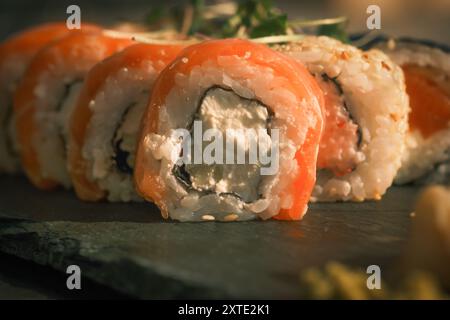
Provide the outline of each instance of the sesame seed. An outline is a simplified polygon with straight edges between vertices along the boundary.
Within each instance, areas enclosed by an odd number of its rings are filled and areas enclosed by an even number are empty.
[[[208,221],[214,221],[215,219],[215,217],[211,215],[203,215],[202,218],[203,220]]]
[[[230,222],[228,221],[234,221],[238,219],[240,217],[236,214],[230,214],[224,217],[224,221]]]
[[[389,71],[391,70],[391,69],[387,63],[383,61],[381,63],[383,68],[384,68]]]
[[[343,51],[344,52],[341,52],[340,58],[344,60],[348,60],[349,58],[349,54],[347,52]]]
[[[390,113],[390,115],[391,119],[395,121],[396,123],[400,118],[397,114],[393,113]]]
[[[388,49],[393,50],[395,49],[396,45],[396,43],[394,39],[389,39],[387,43],[387,45]]]

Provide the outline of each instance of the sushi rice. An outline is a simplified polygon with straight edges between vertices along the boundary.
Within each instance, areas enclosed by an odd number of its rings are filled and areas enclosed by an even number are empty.
[[[363,201],[367,199],[379,200],[390,186],[400,166],[405,147],[405,138],[408,125],[407,120],[409,109],[402,70],[380,51],[374,50],[364,52],[352,46],[344,44],[337,40],[323,36],[308,36],[298,42],[280,46],[276,49],[302,62],[315,77],[325,94],[325,127],[319,150],[317,181],[311,201]]]
[[[136,138],[141,117],[147,104],[150,85],[156,78],[156,73],[151,63],[143,63],[140,67],[131,69],[124,68],[114,75],[109,77],[104,83],[101,89],[89,105],[94,114],[89,125],[86,135],[86,142],[82,151],[83,156],[90,165],[88,169],[88,174],[91,179],[98,181],[100,188],[108,191],[108,201],[128,201],[140,199],[135,192],[130,173],[134,165],[134,152],[136,148]],[[114,160],[115,145],[120,144],[121,151],[131,155],[125,159]],[[117,161],[124,162],[117,165]],[[111,170],[114,166],[117,170]]]

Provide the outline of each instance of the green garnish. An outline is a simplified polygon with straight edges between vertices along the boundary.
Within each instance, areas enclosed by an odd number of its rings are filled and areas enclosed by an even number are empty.
[[[190,0],[190,4],[185,11],[185,15],[191,15],[184,18],[191,19],[187,30],[182,30],[185,34],[189,35],[193,35],[201,31],[204,26],[205,22],[204,16],[204,6],[205,8],[204,0]],[[186,23],[186,19],[184,22]]]
[[[350,41],[345,30],[348,22],[347,17],[341,17],[326,19],[304,20],[288,20],[288,16],[275,7],[272,0],[249,0],[233,1],[212,5],[206,5],[204,0],[189,0],[185,6],[172,7],[168,9],[163,6],[157,7],[146,17],[147,23],[153,26],[168,26],[185,35],[202,35],[215,38],[226,38],[230,37],[247,38],[262,38],[272,36],[280,36],[290,34],[311,34],[310,28],[314,28],[313,34],[329,36],[345,42]],[[227,7],[227,12],[223,12],[223,5]],[[217,10],[220,5],[221,9]]]
[[[349,39],[344,29],[341,25],[324,25],[319,28],[318,33],[320,35],[324,35],[335,38],[345,43],[349,43]]]
[[[242,35],[250,38],[287,34],[287,15],[279,12],[279,9],[274,8],[271,0],[248,0],[240,2],[235,15],[229,19],[227,24],[223,27],[223,37],[230,37]]]
[[[164,17],[168,15],[168,11],[167,7],[161,6],[155,6],[145,18],[146,23],[150,25],[154,25],[161,21]]]
[[[258,25],[253,28],[250,32],[250,37],[252,38],[269,36],[274,35],[283,35],[287,33],[287,15],[277,15],[279,16],[269,18],[263,21]]]

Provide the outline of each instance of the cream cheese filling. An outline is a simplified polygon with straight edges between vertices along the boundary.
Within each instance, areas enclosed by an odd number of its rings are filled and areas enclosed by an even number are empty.
[[[218,87],[212,87],[206,91],[194,120],[201,120],[203,132],[210,129],[220,132],[224,140],[221,145],[228,150],[223,150],[223,163],[199,164],[191,163],[185,165],[184,170],[189,176],[192,188],[202,192],[212,192],[222,194],[231,194],[248,203],[259,199],[258,188],[262,178],[260,170],[262,165],[258,157],[254,157],[252,162],[250,152],[256,152],[254,146],[268,150],[271,144],[270,136],[267,131],[269,116],[268,108],[258,101],[241,97],[231,90]],[[228,153],[231,147],[234,154],[233,163],[227,162]],[[238,153],[245,154],[244,164],[238,160]],[[210,142],[202,141],[202,153],[207,148]],[[250,131],[257,135],[246,135]],[[257,136],[264,131],[264,137]]]

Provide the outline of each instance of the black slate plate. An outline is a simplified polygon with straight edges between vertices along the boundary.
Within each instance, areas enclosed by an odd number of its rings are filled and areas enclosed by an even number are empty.
[[[80,265],[83,274],[91,279],[128,295],[144,298],[297,298],[300,294],[299,276],[301,271],[310,266],[323,266],[327,261],[334,260],[365,268],[372,263],[389,269],[401,254],[408,235],[411,213],[417,189],[412,187],[392,187],[382,201],[377,202],[312,204],[306,217],[300,222],[260,221],[228,223],[213,222],[203,223],[181,223],[162,220],[157,208],[147,203],[121,204],[79,202],[71,192],[61,190],[53,192],[38,192],[21,177],[2,177],[0,184],[0,250],[63,271],[71,264]]]

